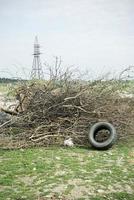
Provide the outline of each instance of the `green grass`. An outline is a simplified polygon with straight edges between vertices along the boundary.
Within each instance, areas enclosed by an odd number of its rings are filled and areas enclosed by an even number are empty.
[[[109,199],[130,200],[134,199],[134,153],[133,140],[127,144],[119,144],[107,151],[96,151],[91,149],[73,148],[63,148],[59,147],[26,149],[14,150],[0,150],[0,200],[24,200],[49,199],[53,196],[54,199],[60,199],[61,196],[68,200],[75,199],[83,200],[84,199],[98,200]]]
[[[3,92],[1,93],[6,92],[7,92],[8,87],[9,88],[8,84],[0,83],[0,92]]]

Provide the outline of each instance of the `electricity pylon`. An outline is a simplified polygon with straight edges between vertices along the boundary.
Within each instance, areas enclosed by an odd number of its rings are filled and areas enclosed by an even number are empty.
[[[43,79],[43,77],[44,77],[41,63],[40,58],[40,53],[41,55],[40,50],[40,44],[39,46],[37,35],[35,38],[34,47],[34,51],[33,55],[34,55],[31,74],[31,79]]]

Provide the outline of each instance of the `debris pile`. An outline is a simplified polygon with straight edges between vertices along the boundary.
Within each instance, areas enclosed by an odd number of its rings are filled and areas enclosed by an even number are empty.
[[[70,137],[75,145],[88,146],[88,131],[91,125],[97,122],[101,121],[105,121],[109,122],[113,124],[117,130],[119,137],[126,137],[131,134],[133,134],[134,128],[134,98],[126,97],[122,99],[118,93],[119,89],[119,85],[118,81],[99,81],[91,82],[69,81],[56,81],[51,80],[40,84],[35,82],[28,85],[24,85],[20,87],[16,90],[16,97],[19,103],[11,114],[16,115],[13,119],[13,121],[0,129],[0,133],[10,135],[12,134],[12,139],[15,141],[19,141],[18,144],[20,144],[23,140],[23,146],[44,145],[46,146],[56,144],[60,145],[64,144],[64,141]]]

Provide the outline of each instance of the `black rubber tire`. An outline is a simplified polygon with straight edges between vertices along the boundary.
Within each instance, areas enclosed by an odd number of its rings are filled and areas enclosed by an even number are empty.
[[[117,139],[117,135],[116,130],[113,125],[107,122],[97,122],[99,123],[95,123],[90,129],[88,135],[89,141],[93,148],[94,147],[96,149],[104,150],[108,149],[114,145]],[[110,136],[109,137],[106,141],[102,142],[97,142],[95,139],[95,134],[99,131],[104,129],[107,130],[110,132]]]

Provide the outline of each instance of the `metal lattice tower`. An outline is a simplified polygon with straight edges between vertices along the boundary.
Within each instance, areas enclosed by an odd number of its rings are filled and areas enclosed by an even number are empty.
[[[39,46],[37,35],[35,38],[34,47],[34,51],[33,55],[34,55],[31,74],[31,79],[43,79],[43,72],[41,63],[40,58],[40,53],[41,55],[40,50],[40,44]]]

